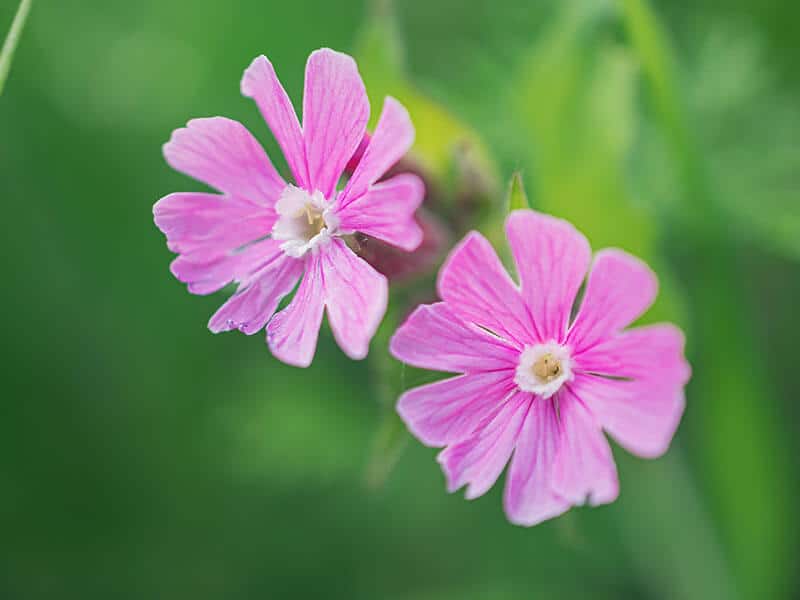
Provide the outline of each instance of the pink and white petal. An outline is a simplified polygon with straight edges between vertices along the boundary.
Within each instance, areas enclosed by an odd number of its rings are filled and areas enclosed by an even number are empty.
[[[314,51],[309,57],[306,68],[303,104],[303,132],[309,180],[309,191],[319,190],[327,198],[332,198],[341,174],[362,140],[365,132],[370,110],[366,92],[355,62],[350,56],[326,48]]]
[[[506,231],[521,282],[522,295],[529,308],[536,326],[540,341],[563,341],[566,333],[573,304],[588,267],[591,257],[591,251],[587,239],[567,221],[529,210],[517,210],[510,214],[506,222]]]
[[[359,232],[381,240],[409,252],[414,250],[422,243],[423,232],[413,215],[423,200],[425,192],[424,184],[420,178],[411,174],[401,174],[374,185],[366,193],[338,210],[337,215],[340,220],[340,228],[344,231]]]
[[[521,348],[537,339],[536,331],[528,309],[517,287],[507,273],[490,243],[480,234],[473,231],[466,236],[451,252],[440,270],[437,285],[439,296],[447,303],[449,308],[465,321],[474,323],[491,331]]]
[[[465,495],[466,499],[474,499],[486,493],[496,481],[506,465],[513,450],[530,405],[530,395],[518,393],[508,399],[496,414],[486,422],[473,436],[448,447],[436,457],[446,475],[448,492],[453,492],[465,485],[468,486]]]
[[[309,190],[309,182],[303,135],[295,110],[285,90],[279,80],[271,63],[264,55],[256,57],[245,71],[241,83],[241,92],[244,96],[254,99],[264,119],[268,125],[281,149],[298,186]]]
[[[300,367],[308,367],[312,362],[315,352],[324,309],[324,282],[319,254],[311,254],[306,258],[305,273],[294,297],[288,306],[273,317],[267,325],[267,342],[274,356],[288,364]]]
[[[319,250],[324,283],[325,296],[328,318],[335,339],[346,355],[353,359],[362,359],[367,355],[370,343],[386,311],[388,299],[388,283],[386,277],[375,270],[365,261],[354,254],[342,239],[334,237],[329,244]]]
[[[681,419],[685,406],[684,385],[653,379],[634,381],[615,380],[589,375],[578,375],[570,385],[576,395],[589,408],[603,428],[621,445],[635,455],[646,458],[654,458],[662,455],[667,450]]]
[[[570,503],[553,492],[553,469],[560,441],[561,432],[555,407],[552,401],[534,397],[521,429],[506,480],[504,496],[504,507],[507,516],[512,523],[525,526],[531,526],[559,515],[569,509]]]
[[[400,398],[397,405],[398,412],[409,429],[420,441],[429,446],[438,447],[456,443],[472,436],[483,422],[492,415],[496,413],[516,387],[514,380],[514,370],[505,370],[464,375],[421,386],[405,392]]]
[[[613,377],[635,379],[658,379],[684,385],[690,377],[691,369],[684,357],[685,339],[682,330],[671,324],[654,324],[625,331],[573,356],[576,370]]]
[[[214,333],[237,329],[248,336],[262,330],[274,313],[281,299],[292,291],[303,271],[303,261],[289,257],[284,255],[251,277],[249,281],[242,283],[237,291],[210,319],[208,327]]]
[[[219,257],[262,237],[270,232],[275,220],[275,213],[239,197],[214,194],[188,192],[190,193],[173,193],[159,200],[154,206],[153,210],[155,223],[166,236],[169,249],[177,253],[201,255],[207,259]]]
[[[222,245],[218,248],[210,247],[204,250],[178,256],[170,265],[170,270],[179,281],[186,283],[190,293],[204,295],[212,293],[234,281],[244,281],[253,273],[273,262],[283,255],[278,241],[266,239],[251,244],[242,250],[226,250],[227,245]]]
[[[553,490],[561,497],[573,505],[589,504],[593,506],[613,502],[618,496],[619,486],[616,468],[610,448],[595,417],[572,392],[567,385],[558,395],[558,410],[560,430],[559,443],[555,459],[553,473]]]
[[[166,160],[173,168],[228,194],[238,196],[260,206],[271,208],[287,185],[277,172],[259,143],[241,123],[222,117],[191,119],[185,128],[175,130],[163,149]]]
[[[390,341],[390,351],[394,357],[413,366],[428,369],[449,372],[482,372],[516,368],[519,351],[500,339],[475,327],[463,322],[443,303],[419,306],[397,330]]]
[[[620,250],[612,249],[604,249],[597,254],[587,282],[586,290],[578,313],[569,333],[568,340],[577,354],[611,337],[643,314],[656,298],[658,287],[657,278],[650,268],[641,260]]]
[[[343,191],[339,200],[343,208],[366,193],[372,185],[406,154],[413,144],[415,133],[408,111],[393,97],[387,97],[384,101],[382,112],[375,130],[352,176]]]

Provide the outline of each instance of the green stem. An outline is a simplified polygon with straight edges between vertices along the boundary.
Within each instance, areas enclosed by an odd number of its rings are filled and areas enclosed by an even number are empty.
[[[9,72],[12,59],[31,6],[33,0],[21,0],[10,30],[0,51],[0,96],[2,94],[7,77]]]

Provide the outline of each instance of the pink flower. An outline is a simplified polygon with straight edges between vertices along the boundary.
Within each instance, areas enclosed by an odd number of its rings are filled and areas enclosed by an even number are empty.
[[[377,182],[410,148],[415,133],[407,112],[395,99],[387,98],[374,134],[365,138],[370,109],[363,83],[352,57],[325,48],[311,53],[306,66],[302,127],[271,63],[263,56],[256,58],[245,72],[240,86],[243,94],[254,99],[285,156],[294,181],[288,184],[276,171],[261,146],[241,123],[221,117],[190,120],[186,127],[175,131],[163,151],[170,166],[219,190],[221,194],[194,192],[169,194],[154,206],[155,223],[166,234],[169,249],[180,255],[171,263],[171,272],[195,294],[210,294],[235,281],[236,293],[210,318],[209,329],[214,333],[236,329],[250,335],[266,327],[268,345],[275,356],[291,365],[308,366],[313,359],[324,308],[337,342],[347,355],[357,360],[367,355],[369,343],[386,311],[387,280],[353,252],[346,242],[357,231],[409,251],[417,248],[423,235],[413,216],[425,193],[420,178],[406,173]],[[340,189],[339,180],[357,150],[361,156],[345,186]],[[280,300],[294,289],[299,279],[300,284],[289,306],[273,316]]]
[[[616,468],[603,429],[630,451],[642,457],[657,457],[666,451],[684,410],[684,389],[690,370],[683,357],[683,334],[670,323],[623,330],[649,307],[657,293],[657,278],[643,262],[619,250],[605,249],[596,254],[577,315],[571,320],[574,302],[592,260],[588,241],[570,223],[524,209],[510,214],[505,227],[521,284],[517,285],[506,272],[488,241],[473,231],[453,250],[439,274],[438,292],[443,302],[418,307],[392,337],[391,352],[399,359],[414,366],[462,375],[410,390],[399,399],[398,410],[411,432],[427,445],[446,448],[437,457],[445,473],[449,492],[467,485],[466,498],[476,498],[490,489],[509,460],[504,499],[505,512],[513,523],[529,526],[558,515],[573,505],[610,503],[619,495]]]

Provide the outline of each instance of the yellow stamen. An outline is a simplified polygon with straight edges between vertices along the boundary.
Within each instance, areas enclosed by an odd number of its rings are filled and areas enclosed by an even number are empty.
[[[326,225],[321,212],[313,206],[307,203],[304,210],[310,233],[312,237],[315,235],[319,234]]]
[[[562,370],[561,362],[550,353],[546,353],[540,357],[534,364],[532,368],[534,375],[545,384],[555,379],[561,374]]]

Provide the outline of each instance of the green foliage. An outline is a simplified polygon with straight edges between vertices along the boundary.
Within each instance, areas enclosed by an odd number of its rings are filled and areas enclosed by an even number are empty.
[[[374,2],[371,16],[358,33],[355,54],[359,64],[359,69],[365,81],[372,106],[371,127],[375,124],[380,113],[378,109],[386,96],[392,96],[400,100],[410,113],[416,129],[416,138],[413,152],[422,162],[422,167],[440,179],[453,183],[451,176],[458,166],[458,161],[467,157],[471,167],[478,175],[487,189],[496,194],[497,188],[496,168],[485,145],[475,131],[456,117],[449,110],[428,97],[409,80],[405,62],[405,49],[397,28],[390,2]]]
[[[628,179],[627,166],[638,120],[635,108],[636,72],[634,56],[614,40],[609,30],[603,27],[605,12],[570,1],[533,48],[523,56],[511,89],[519,132],[529,140],[528,164],[532,182],[531,200],[536,208],[570,220],[587,235],[594,248],[616,246],[642,257],[655,266],[660,277],[662,290],[656,305],[648,315],[648,319],[686,322],[681,297],[657,250],[658,240],[653,212],[645,200],[634,196]]]
[[[724,126],[715,115],[692,114],[683,108],[690,104],[682,90],[670,46],[644,0],[625,0],[623,13],[631,41],[641,59],[656,119],[655,127],[668,148],[666,162],[671,167],[677,226],[691,224],[692,237],[681,237],[684,274],[698,315],[693,332],[697,336],[695,356],[702,359],[703,369],[697,369],[690,393],[704,403],[694,414],[704,442],[699,445],[714,501],[720,513],[723,537],[730,541],[732,564],[742,598],[778,598],[785,589],[798,547],[790,532],[798,530],[788,495],[794,475],[788,457],[792,451],[781,435],[774,410],[763,408],[777,405],[773,387],[759,377],[767,368],[753,349],[758,345],[749,326],[741,276],[733,263],[739,244],[726,223],[729,209],[741,213],[743,207],[720,195],[722,188],[715,180],[714,152],[703,152],[700,140],[710,140],[690,126],[691,117],[704,128]],[[715,112],[736,101],[728,81],[707,73],[697,83],[714,101]],[[775,202],[767,190],[750,190],[749,202],[758,202],[767,213]],[[741,61],[726,66],[729,76],[741,77]],[[737,178],[736,165],[727,164],[726,176]],[[758,160],[758,145],[748,147],[749,157]],[[737,467],[720,470],[719,465],[729,461]],[[757,227],[770,218],[750,221]],[[731,440],[747,440],[747,444],[731,444]],[[734,333],[731,323],[741,324]],[[729,57],[742,57],[734,53],[724,53]]]

